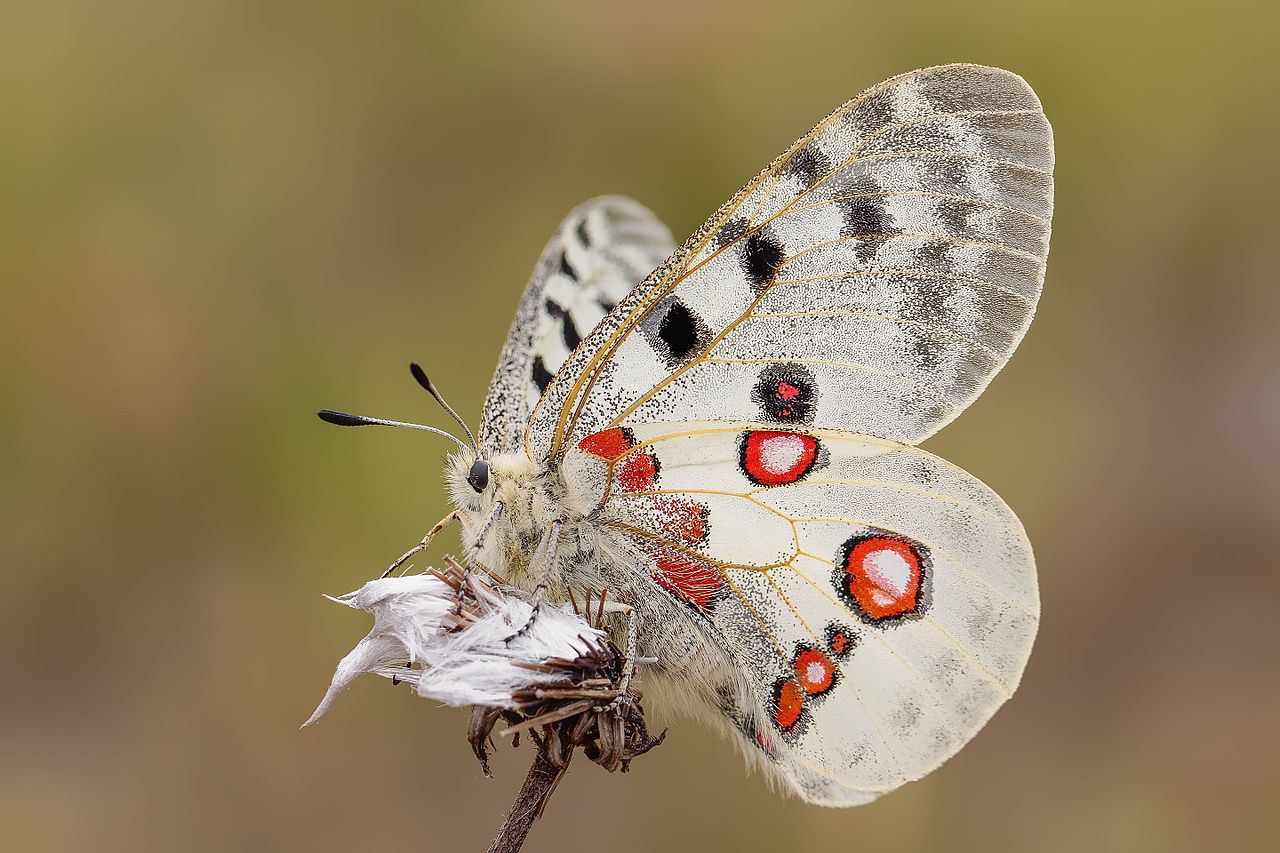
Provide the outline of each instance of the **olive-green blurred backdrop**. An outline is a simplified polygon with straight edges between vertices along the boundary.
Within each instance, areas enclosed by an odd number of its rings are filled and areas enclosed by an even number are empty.
[[[1015,69],[1037,88],[1057,133],[1057,212],[1045,297],[1025,344],[984,398],[928,446],[991,483],[1021,515],[1040,560],[1044,626],[1020,692],[968,748],[932,776],[859,810],[829,811],[774,797],[727,746],[684,724],[626,777],[575,766],[528,850],[1263,850],[1280,843],[1278,447],[1276,13],[1233,3],[735,3],[117,2],[5,3],[0,22],[0,239],[4,582],[0,603],[0,843],[5,850],[477,850],[487,843],[527,766],[527,752],[499,754],[496,782],[482,779],[463,739],[464,717],[372,679],[358,683],[315,730],[297,731],[367,620],[320,598],[355,588],[415,540],[445,509],[437,471],[447,443],[414,433],[335,431],[313,418],[323,405],[444,423],[404,367],[420,359],[473,423],[524,278],[562,213],[595,193],[626,192],[653,207],[681,238],[818,117],[871,83],[918,66],[965,60]]]

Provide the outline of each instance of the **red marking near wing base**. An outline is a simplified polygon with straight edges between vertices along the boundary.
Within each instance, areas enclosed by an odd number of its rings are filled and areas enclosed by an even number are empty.
[[[634,440],[627,430],[620,427],[595,433],[584,438],[578,444],[579,449],[610,462],[620,457],[633,446]]]
[[[694,501],[667,495],[657,495],[644,497],[646,513],[662,526],[653,529],[688,545],[700,545],[705,539],[708,532],[707,518],[708,508]]]
[[[743,442],[740,461],[744,471],[754,483],[767,486],[785,485],[795,482],[810,472],[817,459],[818,441],[815,437],[799,433],[770,431],[753,431],[747,433]]]
[[[646,491],[656,487],[659,465],[656,457],[651,450],[646,449],[626,456],[616,470],[615,477],[621,489],[626,492]],[[578,444],[578,449],[611,463],[616,462],[629,452],[636,444],[633,433],[624,426],[597,432],[582,439]]]
[[[833,662],[819,649],[812,647],[801,649],[792,663],[796,677],[809,695],[819,695],[825,693],[835,684],[836,672]]]
[[[891,536],[872,536],[853,542],[844,561],[847,590],[862,611],[873,620],[905,615],[916,611],[919,606],[923,568],[921,556],[915,544],[907,540]]]
[[[656,571],[654,577],[658,584],[679,598],[705,611],[713,598],[724,589],[724,579],[719,571],[703,562],[694,559],[680,552],[665,549],[657,552],[654,556]]]
[[[775,700],[774,721],[782,732],[787,733],[794,729],[800,721],[804,710],[805,691],[801,684],[794,680],[787,680],[779,683],[775,690]]]
[[[657,458],[650,452],[644,451],[631,454],[623,460],[616,474],[617,481],[623,490],[628,493],[650,490],[656,486],[658,470]]]

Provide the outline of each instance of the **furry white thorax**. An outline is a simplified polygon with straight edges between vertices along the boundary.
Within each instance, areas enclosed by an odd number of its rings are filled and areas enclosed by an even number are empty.
[[[570,488],[558,466],[539,466],[522,451],[490,457],[489,486],[478,494],[466,480],[474,457],[466,452],[452,455],[446,468],[446,480],[454,506],[460,514],[463,525],[463,543],[468,553],[476,546],[476,538],[484,531],[484,538],[474,557],[514,585],[531,590],[538,582],[541,567],[531,567],[531,559],[552,522],[560,524],[558,555],[546,580],[552,590],[562,592],[570,586],[580,590],[589,586],[602,587],[604,578],[587,568],[603,555],[616,554],[619,547],[590,516],[603,490],[603,479],[587,477],[587,490]],[[487,524],[498,502],[503,507],[491,524]],[[569,564],[580,568],[567,578],[565,570]]]

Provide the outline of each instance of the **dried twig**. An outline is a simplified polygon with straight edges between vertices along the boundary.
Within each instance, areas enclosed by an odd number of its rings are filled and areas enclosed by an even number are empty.
[[[548,799],[569,767],[567,760],[557,768],[541,750],[537,750],[531,767],[513,805],[496,837],[488,849],[489,853],[515,853],[520,850],[534,822],[543,813]]]

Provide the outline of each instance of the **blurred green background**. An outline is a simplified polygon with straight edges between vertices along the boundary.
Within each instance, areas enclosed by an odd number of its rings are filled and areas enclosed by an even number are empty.
[[[367,621],[320,598],[355,588],[416,540],[445,509],[438,471],[447,444],[412,433],[334,431],[312,415],[322,405],[444,423],[404,368],[419,359],[473,423],[521,286],[561,214],[602,192],[630,193],[657,211],[681,238],[817,118],[871,83],[920,66],[967,60],[1015,69],[1037,88],[1057,133],[1056,229],[1041,313],[1019,353],[974,408],[927,446],[992,484],[1022,516],[1040,560],[1044,627],[1020,692],[973,744],[932,776],[859,810],[829,811],[774,797],[727,746],[684,724],[626,777],[575,765],[531,839],[528,850],[1265,850],[1279,845],[1280,401],[1278,395],[1276,13],[1259,4],[987,3],[310,3],[62,2],[6,3],[0,13],[0,213],[4,591],[0,602],[0,845],[8,850],[476,850],[487,844],[527,767],[527,751],[499,754],[496,781],[484,780],[462,737],[466,718],[372,679],[358,683],[316,729],[297,731]]]

